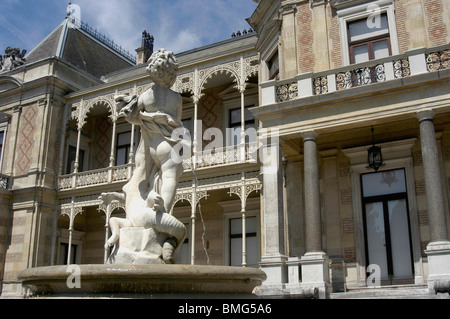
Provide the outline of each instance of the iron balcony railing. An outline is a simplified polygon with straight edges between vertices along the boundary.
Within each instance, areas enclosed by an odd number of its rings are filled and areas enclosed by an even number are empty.
[[[126,164],[128,165],[116,166],[65,175],[58,176],[58,190],[61,191],[84,188],[124,182],[128,181],[131,177],[134,166],[134,164]],[[214,149],[211,151],[199,152],[196,156],[196,169],[207,169],[231,164],[250,163],[257,163],[257,143],[244,144],[244,148],[240,145]],[[189,171],[193,169],[194,158],[190,158],[183,161],[183,167],[185,171]]]
[[[422,48],[409,51],[404,54],[347,66],[315,73],[312,72],[298,75],[296,77],[279,81],[269,81],[260,84],[261,90],[261,106],[284,102],[303,98],[331,93],[393,80],[409,77],[414,75],[438,71],[450,68],[450,45],[443,46],[426,49]]]

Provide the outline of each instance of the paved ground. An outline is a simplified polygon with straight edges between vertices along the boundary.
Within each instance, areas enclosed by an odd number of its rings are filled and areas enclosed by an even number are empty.
[[[367,287],[351,289],[346,292],[342,293],[332,293],[329,299],[450,299],[449,294],[443,294],[433,295],[429,294],[427,286],[389,286],[391,287],[373,288],[367,288]]]

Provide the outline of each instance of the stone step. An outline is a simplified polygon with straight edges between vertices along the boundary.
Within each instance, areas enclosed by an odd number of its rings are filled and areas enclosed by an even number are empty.
[[[437,297],[429,294],[427,286],[405,285],[407,286],[388,286],[376,288],[370,287],[353,288],[348,290],[347,292],[336,293],[332,293],[330,296],[331,299],[434,299]]]

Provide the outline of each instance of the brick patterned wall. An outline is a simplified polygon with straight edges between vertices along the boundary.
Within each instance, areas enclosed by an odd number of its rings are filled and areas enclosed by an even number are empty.
[[[331,8],[331,6],[328,6],[328,15],[331,20],[331,24],[329,27],[329,31],[330,43],[333,53],[331,59],[332,63],[331,68],[336,68],[342,66],[342,51],[340,39],[340,35],[338,19],[337,15],[334,9]]]
[[[93,148],[89,165],[89,169],[97,169],[104,168],[109,166],[109,162],[111,149],[112,131],[112,125],[108,117],[94,117],[89,123],[92,131],[93,141],[94,148]]]
[[[309,2],[305,2],[298,5],[297,21],[299,30],[298,37],[299,35],[299,41],[298,57],[299,73],[311,72],[314,68],[314,54],[312,46],[313,40],[313,31],[311,26],[312,18],[311,8]]]
[[[344,248],[344,261],[347,263],[356,262],[356,249],[354,247]]]
[[[350,234],[354,233],[354,219],[352,218],[344,218],[342,221],[343,233],[346,234]]]
[[[425,210],[419,210],[418,213],[419,226],[425,226],[429,225],[429,223],[428,212]]]
[[[422,195],[426,195],[425,186],[425,181],[423,180],[416,180],[415,186],[416,190],[416,195],[418,196]]]
[[[202,120],[203,132],[209,128],[215,127],[221,129],[225,133],[223,129],[224,125],[223,112],[223,103],[219,95],[219,93],[225,88],[217,88],[205,91],[203,96],[199,103],[198,116]],[[228,122],[224,124],[228,127]]]
[[[407,13],[406,15],[405,1],[401,0],[403,1],[395,1],[394,3],[395,9],[396,15],[395,13],[396,26],[398,35],[399,49],[400,53],[402,53],[406,52],[409,48],[410,38],[409,34],[406,29]]]
[[[34,144],[34,135],[36,126],[37,104],[33,104],[28,106],[23,107],[21,117],[19,128],[19,134],[18,139],[16,161],[15,166],[16,174],[19,175],[25,174],[29,171],[33,155],[32,152]]]
[[[352,189],[344,189],[346,190],[341,190],[341,205],[352,205]]]
[[[26,219],[27,211],[16,211],[10,225],[12,230],[12,234],[7,238],[7,249],[5,258],[4,275],[3,280],[6,282],[11,281],[15,281],[17,277],[18,271],[24,269],[24,248],[25,240],[24,234],[26,234]]]
[[[315,61],[313,47],[314,31],[312,27],[312,10],[309,2],[298,3],[297,12],[297,23],[299,43],[298,56],[299,73],[310,72],[314,70]],[[428,42],[430,46],[446,45],[449,31],[446,24],[445,17],[446,12],[443,4],[443,0],[423,0],[424,16],[426,30],[422,32],[428,32]],[[416,32],[408,30],[408,26],[411,22],[407,8],[408,2],[405,0],[394,1],[396,26],[399,45],[399,50],[401,54],[411,49],[411,32]],[[336,10],[327,4],[327,19],[331,22],[328,28],[329,42],[332,54],[330,58],[331,68],[336,68],[342,66],[342,57],[341,38]]]
[[[443,7],[442,0],[425,0],[425,10],[428,22],[429,38],[433,46],[436,46],[446,44],[447,29],[444,24],[443,17]]]

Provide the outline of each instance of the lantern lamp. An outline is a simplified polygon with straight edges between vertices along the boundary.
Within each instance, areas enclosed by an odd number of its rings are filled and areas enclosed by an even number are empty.
[[[373,169],[377,172],[380,168],[384,166],[382,152],[381,153],[381,148],[377,146],[375,146],[374,132],[374,128],[372,126],[372,132],[373,146],[368,149],[368,167]]]

